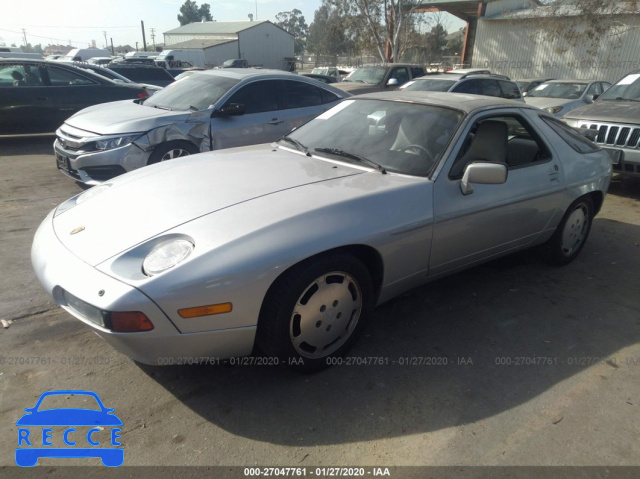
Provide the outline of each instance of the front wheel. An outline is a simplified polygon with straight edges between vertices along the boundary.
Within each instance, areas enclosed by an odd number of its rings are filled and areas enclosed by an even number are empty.
[[[171,142],[163,143],[155,147],[155,148],[149,158],[148,163],[150,165],[156,163],[194,154],[199,152],[196,146],[186,141],[173,141]]]
[[[594,209],[592,200],[587,196],[578,199],[571,204],[557,229],[546,245],[548,259],[552,264],[561,266],[568,264],[576,258],[584,246],[589,234],[594,214]]]
[[[269,291],[261,312],[257,336],[258,345],[268,355],[277,357],[292,368],[304,372],[313,372],[329,366],[332,358],[344,355],[356,341],[373,309],[373,287],[369,272],[357,258],[345,253],[335,253],[302,262],[283,274]]]

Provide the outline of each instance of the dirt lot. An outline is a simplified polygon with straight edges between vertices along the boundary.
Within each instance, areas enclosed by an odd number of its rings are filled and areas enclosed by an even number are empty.
[[[49,210],[81,189],[56,171],[51,146],[52,136],[0,140],[0,266],[0,318],[12,323],[0,331],[0,476],[9,477],[46,472],[51,476],[68,477],[57,468],[64,463],[98,466],[92,472],[104,474],[99,460],[41,459],[36,469],[17,469],[14,458],[18,433],[15,421],[47,390],[74,389],[95,391],[123,422],[122,435],[126,466],[270,466],[309,467],[354,466],[382,466],[640,466],[640,183],[615,181],[580,258],[568,267],[557,269],[543,264],[534,253],[524,253],[453,276],[407,294],[378,308],[367,333],[351,354],[351,363],[305,377],[277,367],[216,366],[152,367],[138,365],[119,354],[60,308],[43,292],[30,267],[30,247],[34,231]],[[444,477],[433,470],[391,469],[392,476]],[[171,477],[186,470],[154,469],[153,477]],[[449,469],[466,472],[464,477],[485,477],[486,469]],[[207,469],[209,477],[219,477],[226,469]],[[640,469],[624,469],[625,477],[638,477]],[[547,473],[535,468],[529,477],[544,477]],[[598,477],[614,477],[608,467]]]

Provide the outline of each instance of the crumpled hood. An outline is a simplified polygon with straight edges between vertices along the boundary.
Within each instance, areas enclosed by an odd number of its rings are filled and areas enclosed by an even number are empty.
[[[209,152],[173,160],[142,168],[121,176],[107,183],[112,186],[88,200],[54,216],[54,229],[59,240],[73,253],[86,262],[94,266],[132,247],[179,225],[216,211],[249,201],[284,190],[352,175],[361,174],[362,170],[349,167],[337,167],[330,163],[310,158],[268,145],[257,146]],[[79,227],[83,230],[72,235]]]
[[[582,107],[576,109],[567,114],[566,118],[581,120],[586,120],[600,122],[608,122],[619,123],[636,124],[640,116],[640,102],[599,100],[592,104]]]
[[[102,135],[141,132],[145,132],[161,126],[187,120],[191,113],[182,111],[178,112],[149,107],[136,103],[132,100],[124,100],[91,106],[80,111],[66,120],[65,124],[82,130]]]

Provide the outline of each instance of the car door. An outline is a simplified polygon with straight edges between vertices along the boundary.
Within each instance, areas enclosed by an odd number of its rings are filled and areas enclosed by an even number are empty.
[[[55,116],[55,103],[49,87],[43,82],[41,70],[35,65],[17,60],[0,63],[0,134],[52,133],[59,125]]]
[[[434,190],[435,227],[430,262],[430,274],[436,275],[463,267],[530,244],[544,232],[563,214],[561,196],[566,186],[560,162],[528,117],[536,112],[505,110],[500,112],[483,113],[469,122],[452,155],[435,181]],[[461,178],[465,163],[486,160],[504,163],[508,166],[508,176],[505,184],[491,185],[474,184],[472,194],[463,195],[460,188]],[[484,138],[487,148],[475,158],[469,154],[473,149],[473,142],[479,141],[480,136],[486,134],[487,129],[481,129],[480,125],[487,122],[504,125],[503,133]]]
[[[212,117],[211,132],[213,143],[213,149],[218,149],[243,146],[250,144],[267,143],[278,139],[289,131],[284,112],[280,109],[279,90],[278,80],[259,80],[244,85],[225,102],[223,108],[233,103],[244,105],[245,110],[244,114],[224,117],[216,116]]]

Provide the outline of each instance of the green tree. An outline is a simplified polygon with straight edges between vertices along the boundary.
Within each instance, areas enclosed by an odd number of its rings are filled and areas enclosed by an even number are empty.
[[[309,33],[309,28],[301,11],[297,9],[295,9],[289,12],[281,12],[276,15],[276,25],[280,27],[289,33],[295,36],[295,41],[294,52],[296,56],[304,53],[307,41],[307,37]]]
[[[187,0],[180,8],[180,12],[177,17],[178,20],[181,26],[191,23],[199,22],[203,19],[206,21],[212,21],[213,18],[210,12],[210,5],[205,3],[198,7],[195,1]]]
[[[367,33],[372,39],[382,61],[386,60],[386,49],[388,44],[390,50],[390,61],[398,62],[406,44],[407,35],[414,29],[411,28],[413,11],[421,2],[417,0],[331,0],[342,16],[351,16],[358,24],[357,29],[362,34]]]
[[[347,16],[342,16],[337,8],[332,5],[332,0],[323,0],[321,7],[314,13],[314,20],[309,28],[309,33],[307,45],[307,50],[317,55],[336,55],[344,53],[353,53],[355,46],[355,42],[356,32],[353,27],[354,25],[351,17]]]

